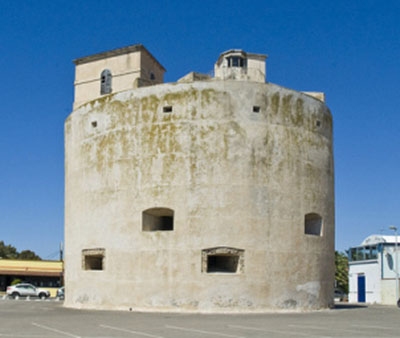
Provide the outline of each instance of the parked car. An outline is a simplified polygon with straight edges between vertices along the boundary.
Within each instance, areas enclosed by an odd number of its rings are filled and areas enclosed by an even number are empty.
[[[65,292],[65,288],[64,286],[60,288],[57,291],[56,295],[58,298],[62,300],[63,298],[64,300]]]
[[[49,297],[50,297],[50,292],[47,290],[41,289],[29,283],[19,283],[19,284],[8,286],[6,291],[7,295],[8,295],[14,298],[23,297],[37,297],[41,299],[45,299]]]
[[[344,301],[348,301],[348,296],[343,291],[339,289],[335,289],[334,296],[334,300],[337,301],[343,302]]]

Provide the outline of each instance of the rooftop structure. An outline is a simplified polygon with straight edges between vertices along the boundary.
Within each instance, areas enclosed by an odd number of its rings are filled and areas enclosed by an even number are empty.
[[[87,102],[100,97],[102,95],[118,92],[145,86],[163,83],[163,79],[165,71],[164,67],[160,64],[144,46],[139,44],[129,46],[80,58],[74,60],[75,66],[75,96],[74,109]]]

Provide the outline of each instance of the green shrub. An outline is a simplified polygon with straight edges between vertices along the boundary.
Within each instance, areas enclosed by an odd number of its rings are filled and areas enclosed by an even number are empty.
[[[17,278],[15,278],[11,283],[11,285],[15,285],[20,283],[23,281],[21,279]]]

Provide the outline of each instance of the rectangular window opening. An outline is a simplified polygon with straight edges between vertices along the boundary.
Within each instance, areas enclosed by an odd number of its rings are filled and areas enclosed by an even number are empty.
[[[143,211],[142,216],[142,231],[174,231],[174,213],[172,209],[166,208],[152,208],[147,210]]]
[[[349,253],[349,260],[352,261],[373,260],[379,259],[378,258],[378,248],[375,244],[374,246],[368,246],[360,247],[350,248]]]
[[[85,259],[85,270],[103,270],[103,257],[101,256],[86,256]]]
[[[172,111],[172,106],[164,106],[163,108],[163,112],[166,113],[171,113]]]
[[[304,230],[306,235],[322,236],[322,217],[319,215],[314,213],[310,213],[310,214],[305,215],[305,219]]]
[[[82,266],[83,270],[104,270],[104,264],[105,250],[103,249],[86,249],[82,251]]]
[[[260,111],[260,107],[258,106],[253,106],[253,112],[255,113],[259,113]]]
[[[219,272],[224,273],[236,273],[238,270],[239,259],[239,255],[209,255],[207,261],[207,273]]]

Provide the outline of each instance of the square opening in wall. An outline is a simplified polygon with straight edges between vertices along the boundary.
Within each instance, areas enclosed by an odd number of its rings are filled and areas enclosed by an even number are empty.
[[[260,107],[258,106],[253,106],[253,112],[255,113],[259,113],[260,111]]]
[[[164,106],[163,108],[163,112],[166,113],[171,113],[172,111],[172,106]]]
[[[86,256],[85,259],[85,270],[103,270],[103,257],[101,256]]]
[[[314,213],[310,213],[310,214],[305,215],[305,234],[309,235],[320,236],[322,235],[322,217],[318,214]]]
[[[82,251],[82,266],[83,270],[104,270],[104,264],[105,250],[103,249],[86,249]]]

